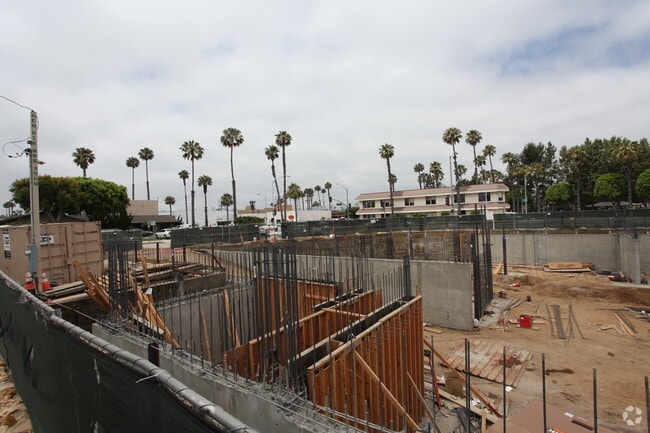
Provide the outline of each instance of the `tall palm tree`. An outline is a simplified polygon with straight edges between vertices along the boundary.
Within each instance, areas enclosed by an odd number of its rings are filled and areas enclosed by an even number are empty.
[[[422,189],[423,187],[423,177],[421,176],[424,171],[425,167],[422,163],[416,163],[413,168],[414,172],[418,174],[417,180],[418,179],[419,188]]]
[[[493,183],[495,182],[494,175],[494,171],[492,161],[492,157],[496,155],[496,150],[495,146],[489,144],[484,147],[484,148],[482,152],[483,156],[487,157],[489,162],[490,167],[491,181]]]
[[[460,196],[460,191],[458,182],[459,180],[458,176],[457,163],[457,154],[455,149],[455,145],[459,143],[462,137],[462,132],[457,127],[451,127],[444,131],[443,136],[443,141],[447,144],[452,146],[454,169],[456,188],[458,211],[459,216],[461,211]]]
[[[322,202],[320,193],[322,189],[320,185],[316,185],[313,189],[318,195],[318,202],[320,203]]]
[[[4,203],[3,206],[6,210],[6,211],[5,215],[8,216],[13,214],[13,211],[15,207],[16,206],[14,202],[10,200]]]
[[[148,173],[148,161],[152,160],[155,156],[153,150],[147,147],[143,147],[145,148],[140,149],[138,154],[139,158],[145,162],[146,178],[147,200],[150,200],[150,191]]]
[[[303,197],[303,193],[300,187],[295,183],[291,183],[288,188],[286,196],[289,199],[293,199],[294,201],[294,211],[296,218],[296,223],[298,220],[297,214],[298,206],[297,206],[299,198]]]
[[[631,207],[632,203],[632,166],[638,154],[636,143],[626,138],[614,137],[609,141],[612,148],[614,158],[624,166],[626,174],[626,181],[628,193],[628,207]]]
[[[186,182],[189,177],[189,172],[186,170],[180,170],[178,174],[182,181],[183,181],[184,191],[184,196],[185,210],[186,218],[185,222],[189,224],[188,204],[187,197],[187,193]]]
[[[482,139],[481,133],[477,130],[471,130],[466,133],[465,138],[466,143],[472,146],[474,158],[473,160],[474,166],[474,180],[477,185],[478,183],[478,167],[476,157],[476,145],[479,144]]]
[[[212,185],[212,178],[207,175],[201,175],[197,180],[198,186],[203,188],[204,196],[204,204],[205,226],[209,226],[208,222],[208,218],[207,195],[207,188]]]
[[[332,186],[331,182],[327,182],[324,184],[324,188],[327,192],[328,198],[328,209],[331,210],[331,200],[330,191],[332,187]]]
[[[169,212],[171,216],[172,214],[172,207],[175,203],[175,197],[171,196],[166,196],[165,199],[165,204],[169,206]]]
[[[134,200],[135,183],[134,182],[134,175],[135,167],[136,169],[139,165],[139,160],[135,157],[129,157],[126,161],[126,166],[132,169],[132,200]]]
[[[276,190],[277,196],[277,200],[275,203],[276,208],[283,201],[280,195],[279,188],[277,180],[276,171],[274,162],[279,156],[279,151],[278,147],[274,145],[269,145],[265,150],[265,154],[267,159],[271,161],[271,167],[272,175]],[[283,215],[281,207],[281,215]]]
[[[312,207],[313,198],[314,194],[314,190],[315,189],[307,187],[309,188],[305,188],[303,192],[307,200],[307,208],[309,211]]]
[[[241,131],[232,127],[224,129],[224,130],[220,140],[223,146],[230,148],[230,162],[232,185],[233,207],[233,220],[237,220],[237,207],[236,190],[234,172],[233,158],[234,148],[240,146],[244,141]]]
[[[194,168],[194,160],[200,160],[203,156],[204,150],[202,146],[197,142],[190,140],[183,143],[180,148],[182,152],[183,158],[191,161],[191,200],[192,222],[192,227],[196,227],[195,212],[195,192],[194,187],[195,183]]]
[[[228,193],[224,193],[221,197],[220,200],[220,204],[221,206],[226,208],[227,216],[226,220],[228,223],[229,219],[229,208],[233,203],[233,199],[232,195]]]
[[[487,158],[483,155],[481,154],[476,156],[476,166],[481,168],[479,172],[481,176],[476,180],[480,179],[481,183],[485,183],[487,179],[487,170],[483,169],[487,162]]]
[[[437,161],[433,161],[435,162],[430,163],[429,172],[431,175],[433,182],[433,188],[439,188],[444,178],[444,171],[441,163]]]
[[[391,207],[391,217],[394,213],[394,207],[393,198],[394,192],[392,180],[392,174],[390,164],[390,160],[394,155],[394,147],[389,144],[383,144],[379,149],[379,153],[381,158],[386,160],[388,173],[388,177],[387,177],[389,184],[390,203]]]
[[[290,145],[292,141],[292,137],[288,132],[284,131],[279,131],[279,133],[275,135],[276,141],[276,146],[282,149],[282,155],[283,177],[283,198],[286,197],[287,192],[286,179],[287,178],[286,171],[286,163],[285,148]],[[283,216],[283,220],[286,220],[286,209],[284,209]]]
[[[78,147],[72,154],[73,158],[73,162],[82,169],[83,173],[83,177],[86,177],[87,170],[90,164],[95,163],[95,156],[94,152],[90,149],[83,147]]]

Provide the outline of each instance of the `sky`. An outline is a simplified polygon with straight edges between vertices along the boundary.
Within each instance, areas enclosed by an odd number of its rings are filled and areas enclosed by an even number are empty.
[[[208,207],[217,207],[220,196],[231,190],[230,151],[219,142],[224,128],[239,128],[245,141],[233,154],[239,210],[253,200],[258,208],[273,202],[271,167],[264,151],[284,129],[294,138],[286,151],[288,182],[306,188],[331,182],[333,200],[353,202],[358,193],[388,191],[386,162],[378,154],[384,143],[395,146],[390,168],[397,177],[396,189],[418,189],[414,164],[438,161],[448,168],[452,148],[441,140],[447,127],[481,131],[478,153],[487,143],[496,147],[495,168],[504,169],[499,157],[506,152],[520,152],[526,143],[552,142],[557,147],[579,145],[587,138],[622,136],[635,140],[650,136],[650,3],[646,0],[613,1],[595,0],[560,1],[536,0],[452,1],[247,1],[187,0],[183,1],[5,0],[0,7],[0,145],[0,201],[10,200],[9,184],[30,174],[26,156],[15,157],[28,147],[30,108],[38,114],[39,173],[55,176],[79,176],[83,172],[72,161],[72,152],[79,147],[89,147],[97,156],[87,175],[123,184],[131,197],[131,171],[125,161],[147,146],[156,154],[149,164],[151,198],[159,201],[162,212],[166,195],[176,197],[175,211],[184,208],[183,186],[177,172],[191,167],[179,149],[184,141],[195,140],[205,148],[204,158],[195,162],[195,176],[209,175],[214,183],[208,190]],[[135,171],[135,199],[146,199],[144,162]],[[459,162],[472,171],[472,148],[462,140],[457,149]],[[197,203],[203,204],[202,190],[197,187]],[[276,160],[280,177],[282,163]]]

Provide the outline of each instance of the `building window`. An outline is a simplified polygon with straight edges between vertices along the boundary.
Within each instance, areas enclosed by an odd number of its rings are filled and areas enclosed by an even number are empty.
[[[435,205],[436,203],[436,197],[426,197],[426,204],[429,205]]]
[[[481,202],[487,202],[491,201],[491,199],[490,192],[479,192],[478,195],[478,201]]]
[[[450,198],[449,196],[445,196],[445,205],[449,206],[450,202]]]
[[[415,204],[414,198],[405,198],[404,201],[404,205],[407,206],[414,206]]]
[[[375,202],[374,200],[370,200],[368,201],[364,201],[363,204],[363,208],[374,208],[375,206]]]
[[[499,192],[498,195],[498,201],[503,201],[503,192]]]
[[[465,203],[465,194],[460,194],[460,203]],[[458,195],[456,194],[454,194],[454,203],[458,203]]]

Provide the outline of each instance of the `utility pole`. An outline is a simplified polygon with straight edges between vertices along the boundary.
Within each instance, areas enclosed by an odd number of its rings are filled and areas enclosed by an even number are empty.
[[[40,226],[39,182],[38,175],[38,166],[39,164],[37,138],[38,122],[38,117],[36,111],[30,110],[30,140],[27,142],[30,144],[29,155],[30,179],[30,200],[32,241],[27,252],[28,256],[28,269],[34,283],[37,295],[42,295],[42,288],[40,274],[40,243],[41,239]]]

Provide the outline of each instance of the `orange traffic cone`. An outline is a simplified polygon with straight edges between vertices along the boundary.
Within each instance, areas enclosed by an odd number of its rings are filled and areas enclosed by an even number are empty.
[[[51,286],[47,278],[46,274],[43,269],[42,271],[41,280],[42,290],[44,291],[51,290]]]
[[[30,272],[27,272],[26,275],[26,280],[24,284],[24,288],[29,291],[30,290],[35,290],[35,286]]]

